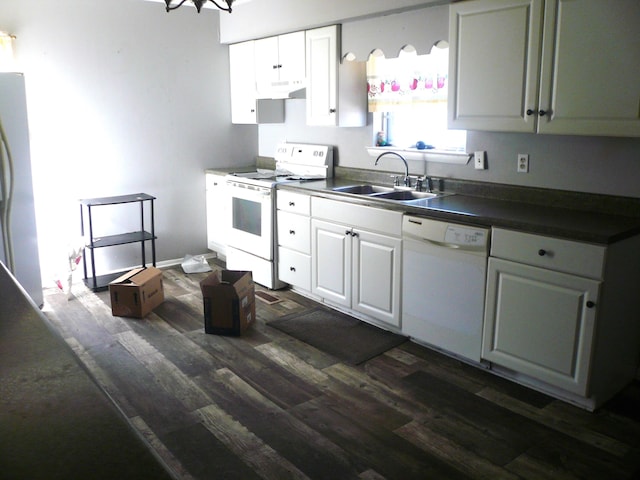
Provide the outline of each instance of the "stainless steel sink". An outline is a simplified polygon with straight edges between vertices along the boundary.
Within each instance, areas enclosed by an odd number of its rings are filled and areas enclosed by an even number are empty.
[[[381,193],[385,192],[389,192],[393,193],[394,190],[393,187],[388,187],[365,184],[360,185],[353,185],[333,188],[333,191],[343,193],[347,193],[359,195],[369,195]]]
[[[438,193],[424,192],[420,191],[408,190],[396,190],[388,192],[380,193],[371,195],[377,198],[381,198],[393,200],[400,200],[402,201],[420,199],[428,199],[433,198],[440,195]]]
[[[429,200],[435,198],[446,196],[452,194],[441,192],[435,193],[404,189],[404,188],[382,186],[367,184],[359,184],[333,188],[332,191],[342,193],[364,196],[377,199],[397,202],[408,205],[425,207],[429,206]]]

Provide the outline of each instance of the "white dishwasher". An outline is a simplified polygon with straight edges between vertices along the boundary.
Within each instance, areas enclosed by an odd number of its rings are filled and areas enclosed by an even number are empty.
[[[419,342],[475,362],[480,362],[481,355],[486,275],[490,229],[433,220],[421,217],[404,215],[403,220],[403,272],[402,331]]]

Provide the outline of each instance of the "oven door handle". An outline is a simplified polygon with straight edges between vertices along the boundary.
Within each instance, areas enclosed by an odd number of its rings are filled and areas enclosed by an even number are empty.
[[[257,187],[248,185],[244,185],[235,183],[230,183],[228,184],[230,196],[237,196],[240,198],[260,198],[269,197],[271,194],[271,188]]]

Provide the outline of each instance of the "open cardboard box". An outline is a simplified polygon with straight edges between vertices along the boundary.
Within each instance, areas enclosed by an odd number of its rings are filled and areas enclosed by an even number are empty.
[[[130,271],[114,280],[109,285],[112,313],[115,316],[143,318],[164,301],[164,296],[161,270],[154,267],[142,267]]]
[[[250,271],[239,271],[224,270],[213,273],[200,282],[204,306],[204,323],[205,333],[211,334],[234,335],[241,335],[255,320],[255,288]]]

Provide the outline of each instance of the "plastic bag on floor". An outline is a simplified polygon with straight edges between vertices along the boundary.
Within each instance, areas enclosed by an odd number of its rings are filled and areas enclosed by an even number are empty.
[[[213,271],[203,255],[185,255],[181,265],[185,273],[203,273]]]

